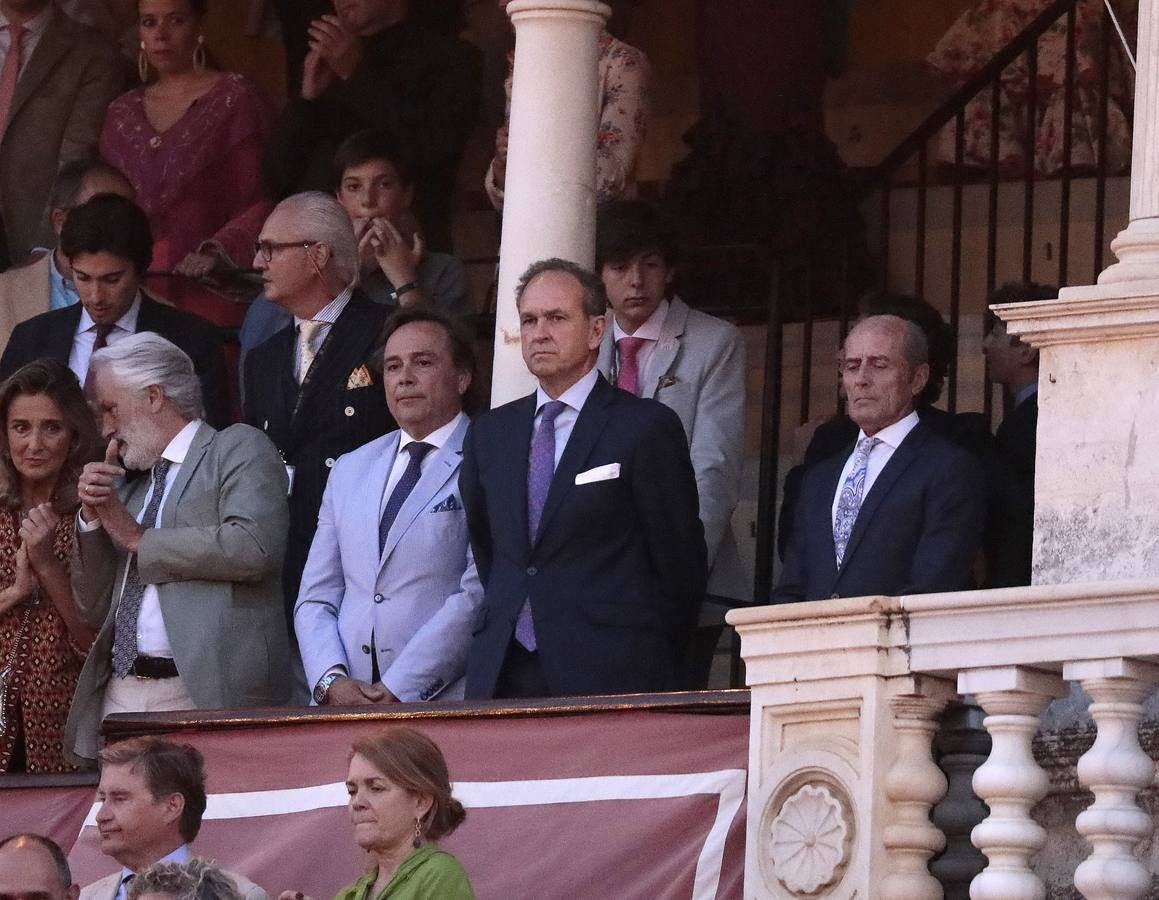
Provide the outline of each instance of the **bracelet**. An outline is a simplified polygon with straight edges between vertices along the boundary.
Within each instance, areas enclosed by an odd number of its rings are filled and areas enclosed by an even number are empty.
[[[397,303],[403,294],[418,289],[418,283],[415,281],[411,281],[398,287],[391,291],[390,296],[393,302]]]

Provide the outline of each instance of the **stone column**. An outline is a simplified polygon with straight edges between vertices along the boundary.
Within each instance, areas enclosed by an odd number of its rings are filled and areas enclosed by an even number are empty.
[[[506,8],[516,31],[516,42],[498,287],[492,405],[499,405],[530,392],[535,385],[522,360],[514,292],[519,277],[531,262],[559,256],[590,268],[594,260],[595,194],[595,152],[600,103],[598,76],[598,38],[612,10],[597,0],[513,0]]]

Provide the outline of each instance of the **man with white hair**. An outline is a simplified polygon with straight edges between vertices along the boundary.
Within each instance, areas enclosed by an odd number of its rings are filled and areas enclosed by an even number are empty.
[[[271,705],[287,701],[291,682],[287,632],[281,610],[280,572],[288,522],[285,470],[273,444],[256,429],[238,424],[218,432],[204,422],[200,385],[188,355],[168,341],[152,333],[139,333],[92,354],[92,388],[108,445],[104,461],[87,464],[80,478],[76,552],[71,564],[72,586],[79,614],[99,632],[81,674],[65,731],[65,751],[78,763],[95,764],[99,722],[108,713]],[[149,475],[124,483],[125,469],[148,471]]]
[[[290,525],[283,576],[286,619],[290,621],[330,470],[338,457],[396,428],[386,404],[381,371],[382,337],[387,308],[370,300],[356,286],[359,263],[358,245],[348,213],[332,195],[310,191],[288,197],[275,208],[261,229],[253,264],[261,272],[265,295],[294,316],[294,321],[248,353],[244,373],[244,411],[246,421],[266,432],[282,454],[290,479]]]

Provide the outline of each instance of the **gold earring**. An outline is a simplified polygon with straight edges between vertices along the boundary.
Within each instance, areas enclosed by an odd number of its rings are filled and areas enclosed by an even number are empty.
[[[149,68],[148,59],[145,50],[145,44],[143,40],[140,43],[140,49],[138,57],[138,72],[141,83],[144,84],[148,81],[149,75]]]
[[[207,66],[207,52],[204,44],[205,40],[204,35],[199,35],[197,45],[194,50],[193,55],[193,63],[194,67],[197,72],[204,72]]]
[[[422,837],[421,819],[417,817],[415,819],[415,827],[413,843],[416,848],[417,848],[421,845]]]

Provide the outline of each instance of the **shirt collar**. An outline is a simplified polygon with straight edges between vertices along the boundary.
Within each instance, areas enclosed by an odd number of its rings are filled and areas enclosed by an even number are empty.
[[[173,463],[178,465],[182,464],[187,456],[196,432],[202,421],[200,418],[189,422],[174,436],[161,454],[162,458],[166,459]]]
[[[50,275],[50,281],[54,284],[60,286],[60,289],[73,296],[77,296],[75,284],[71,279],[67,278],[57,265],[56,260],[56,254],[54,250],[44,248],[44,252],[48,255],[49,259]]]
[[[175,849],[163,857],[155,861],[154,865],[167,862],[184,863],[189,860],[191,853],[190,848],[188,844],[181,844]],[[136,874],[133,870],[126,868],[122,868],[121,877],[122,883],[127,876]]]
[[[562,393],[558,399],[577,412],[581,410],[596,383],[599,373],[598,369],[593,367],[574,384]],[[540,411],[544,405],[552,400],[540,386],[536,393],[536,414]]]
[[[465,415],[461,410],[457,415],[448,422],[425,437],[421,441],[432,446],[437,450],[442,448],[447,442]],[[408,445],[420,439],[413,438],[403,428],[400,432],[399,453]]]
[[[353,285],[349,285],[333,299],[312,316],[309,321],[322,322],[333,325],[336,321],[352,298]],[[295,316],[294,318],[295,326],[300,326],[305,319]]]
[[[115,327],[131,334],[136,332],[138,319],[141,303],[141,294],[139,291],[127,311],[114,323]],[[82,305],[82,310],[78,330],[78,334],[94,329],[95,324],[87,310]]]
[[[42,35],[51,17],[54,4],[50,3],[43,10],[30,20],[24,23],[24,27],[26,31],[26,38],[30,36],[38,37]],[[7,27],[10,23],[7,17],[0,13],[0,28]]]
[[[613,312],[613,338],[617,343],[621,338],[629,336],[655,341],[660,340],[661,330],[670,306],[669,301],[664,298],[650,317],[631,336],[620,327]]]
[[[896,450],[908,434],[918,425],[920,420],[916,411],[911,411],[908,415],[877,432],[873,437],[877,438],[883,443]],[[864,431],[859,431],[859,441],[866,436]]]

